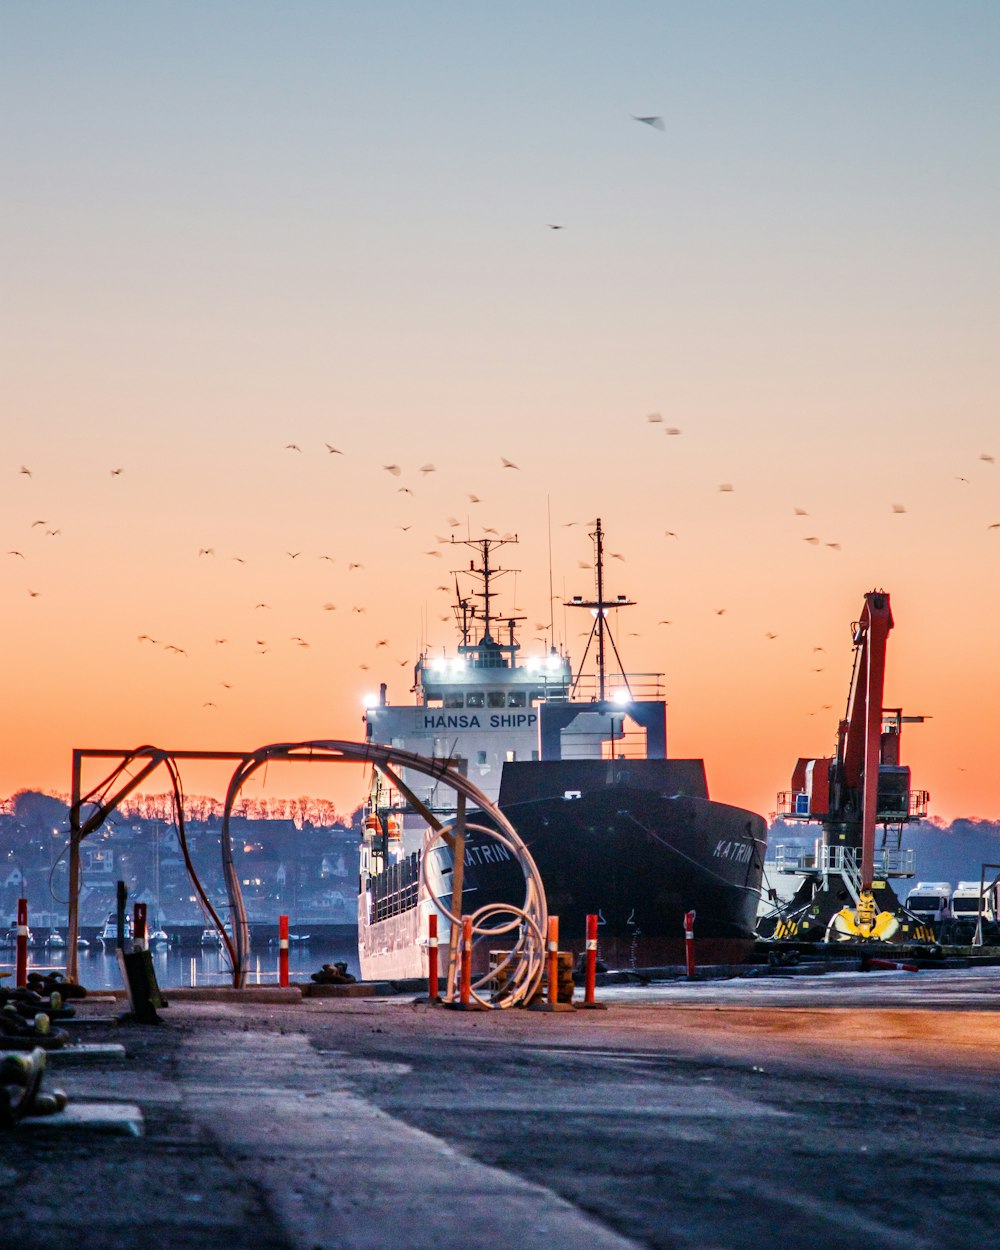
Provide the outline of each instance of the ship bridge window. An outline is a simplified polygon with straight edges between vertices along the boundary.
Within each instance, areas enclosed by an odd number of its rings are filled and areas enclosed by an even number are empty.
[[[460,693],[456,694],[446,694],[443,699],[443,706],[446,708],[460,708],[464,706],[464,696]]]
[[[505,756],[506,762],[516,762],[516,750],[507,750]]]
[[[486,706],[490,708],[500,708],[504,707],[506,702],[504,691],[491,691],[487,693],[487,702]]]
[[[506,702],[508,707],[526,707],[526,693],[522,691],[519,692],[512,692],[508,693]]]
[[[484,750],[482,750],[477,752],[477,761],[478,765],[483,766],[487,764],[487,752]]]
[[[466,706],[470,708],[483,708],[485,705],[485,695],[481,692],[469,692],[466,697]]]

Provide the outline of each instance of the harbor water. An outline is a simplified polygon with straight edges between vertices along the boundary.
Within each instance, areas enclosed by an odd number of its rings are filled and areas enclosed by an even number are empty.
[[[214,945],[208,947],[169,947],[151,952],[158,983],[162,987],[200,985],[227,985],[232,982],[229,963],[224,951]],[[289,950],[289,978],[292,982],[305,981],[325,963],[346,962],[350,973],[360,977],[356,937],[351,934],[313,942],[293,944]],[[79,949],[79,981],[89,989],[116,989],[124,987],[114,948],[93,942],[90,947]],[[276,946],[251,950],[247,984],[277,985],[279,952]],[[29,950],[29,971],[66,971],[66,951],[34,947]],[[15,968],[13,950],[2,950],[0,954],[0,973],[10,973],[3,983],[11,985]]]

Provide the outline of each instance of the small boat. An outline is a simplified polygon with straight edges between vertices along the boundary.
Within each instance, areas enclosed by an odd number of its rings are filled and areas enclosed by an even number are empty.
[[[79,935],[76,942],[77,949],[82,949],[89,948],[90,944],[89,940]]]
[[[118,933],[117,916],[116,912],[110,912],[97,940],[106,945],[116,946],[118,942]],[[130,941],[132,937],[132,927],[131,918],[126,912],[124,920],[124,941]]]
[[[160,948],[170,945],[170,940],[168,934],[162,929],[156,929],[149,934],[148,941],[149,948],[155,947]]]
[[[223,938],[217,929],[213,928],[207,928],[203,930],[200,941],[200,945],[204,947],[215,946],[221,947],[223,944]]]
[[[67,945],[66,939],[56,930],[51,930],[44,941],[44,945],[48,948],[65,948]]]
[[[18,931],[18,926],[13,923],[5,936],[0,941],[0,947],[13,949],[17,947]],[[35,940],[29,929],[27,943],[29,947],[35,946]]]

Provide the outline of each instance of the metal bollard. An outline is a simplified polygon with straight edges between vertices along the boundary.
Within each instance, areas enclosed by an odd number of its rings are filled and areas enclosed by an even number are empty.
[[[467,1008],[471,1002],[471,975],[472,953],[472,920],[470,916],[462,916],[462,925],[461,947],[462,951],[460,989],[460,1005]]]
[[[428,919],[428,1000],[432,1003],[439,1003],[438,984],[438,918],[436,914],[431,914]]]
[[[696,916],[696,911],[692,910],[686,912],[684,917],[686,970],[688,978],[693,978],[696,974],[694,938],[694,924]]]
[[[551,1008],[558,1005],[558,932],[559,926],[558,917],[551,915],[548,919],[548,1001]]]
[[[289,917],[285,915],[279,915],[279,986],[286,988],[289,984]]]
[[[136,902],[133,909],[133,950],[143,950],[147,948],[147,907],[146,903]]]
[[[28,920],[28,903],[26,898],[19,898],[17,902],[16,947],[16,970],[15,983],[17,987],[23,988],[27,987],[28,944],[29,931]]]

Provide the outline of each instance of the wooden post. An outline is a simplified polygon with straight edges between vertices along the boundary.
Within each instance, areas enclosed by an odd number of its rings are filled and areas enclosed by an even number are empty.
[[[457,799],[456,816],[453,828],[453,861],[451,910],[454,915],[462,916],[463,908],[462,900],[464,880],[465,824],[466,799],[464,794],[458,794]],[[449,958],[447,984],[447,1001],[454,1001],[460,937],[460,926],[454,923],[450,925],[449,940]]]

